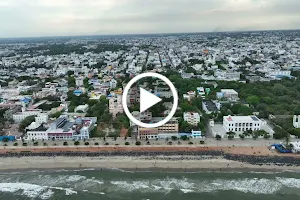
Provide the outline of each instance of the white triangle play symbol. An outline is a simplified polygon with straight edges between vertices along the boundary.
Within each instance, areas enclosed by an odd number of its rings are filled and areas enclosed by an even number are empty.
[[[143,112],[154,105],[160,102],[161,100],[162,102],[162,99],[151,93],[142,88],[140,88],[140,112]]]

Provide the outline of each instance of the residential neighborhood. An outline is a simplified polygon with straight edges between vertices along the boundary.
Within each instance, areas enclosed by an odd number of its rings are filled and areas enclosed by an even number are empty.
[[[281,107],[276,107],[273,97],[264,95],[259,88],[274,88],[274,93],[270,94],[282,98],[284,94],[280,94],[293,84],[298,84],[300,60],[300,36],[298,31],[271,31],[271,32],[228,34],[189,34],[184,37],[169,35],[145,37],[105,38],[90,40],[84,37],[70,40],[64,39],[58,43],[49,39],[47,45],[40,41],[12,43],[0,42],[0,82],[1,134],[25,140],[81,140],[96,137],[133,137],[137,139],[154,139],[179,138],[184,134],[189,137],[210,138],[252,138],[254,132],[260,131],[259,137],[268,137],[283,138],[286,132],[275,117],[284,114],[290,121],[288,129],[294,129],[292,116],[297,114],[297,110],[300,106],[299,99],[292,108],[285,109],[285,113],[280,112]],[[146,128],[137,126],[125,115],[122,103],[123,90],[131,78],[145,72],[153,72],[162,74],[171,80],[176,88],[179,96],[179,105],[174,117],[164,126],[156,128]],[[171,111],[173,99],[171,90],[165,83],[157,79],[145,78],[131,88],[126,100],[130,111],[140,122],[153,123],[167,116]],[[163,99],[162,103],[154,106],[144,113],[139,113],[140,95],[140,87]],[[247,89],[249,83],[254,84],[252,90]],[[58,44],[64,48],[57,49]],[[295,97],[300,95],[298,90]]]

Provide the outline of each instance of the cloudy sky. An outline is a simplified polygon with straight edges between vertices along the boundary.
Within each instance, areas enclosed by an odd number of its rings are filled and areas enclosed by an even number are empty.
[[[270,30],[271,29],[300,29],[300,0],[0,0],[0,37],[18,37],[41,36],[85,35],[148,33],[193,32],[216,31]]]

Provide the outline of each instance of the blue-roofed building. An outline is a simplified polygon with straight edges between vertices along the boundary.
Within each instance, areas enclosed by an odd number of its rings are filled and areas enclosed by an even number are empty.
[[[30,102],[31,102],[32,99],[28,97],[25,97],[21,99],[21,103],[22,102],[26,104]]]
[[[73,94],[77,96],[79,96],[84,92],[82,90],[76,89],[78,90],[74,90]]]

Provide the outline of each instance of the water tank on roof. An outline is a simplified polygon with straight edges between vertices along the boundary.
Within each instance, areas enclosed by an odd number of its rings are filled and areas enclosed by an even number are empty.
[[[75,119],[75,124],[79,125],[83,123],[83,121],[81,117],[79,117]]]

